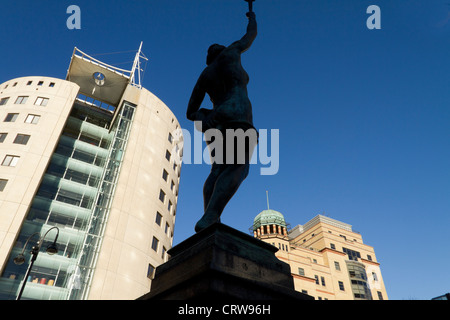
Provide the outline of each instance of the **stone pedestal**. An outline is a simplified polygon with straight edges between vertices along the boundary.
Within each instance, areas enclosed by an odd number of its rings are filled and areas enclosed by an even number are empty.
[[[168,251],[171,256],[170,260],[156,268],[155,277],[153,281],[150,293],[139,298],[139,300],[182,300],[221,301],[218,299],[249,300],[314,300],[311,296],[295,291],[289,265],[276,258],[275,253],[278,249],[273,246],[223,224],[217,223],[205,229],[189,238]]]

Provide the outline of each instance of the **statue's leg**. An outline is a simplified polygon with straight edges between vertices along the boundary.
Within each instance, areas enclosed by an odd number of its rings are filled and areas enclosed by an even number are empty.
[[[195,227],[195,231],[197,232],[219,221],[221,215],[226,205],[236,192],[241,184],[246,178],[248,176],[250,165],[250,160],[253,152],[256,145],[249,141],[245,145],[245,159],[243,164],[238,164],[237,157],[237,149],[235,149],[234,155],[236,156],[234,164],[221,164],[213,163],[212,170],[205,183],[203,191],[204,197],[204,214]],[[222,144],[225,148],[226,143]]]
[[[239,165],[229,165],[223,164],[224,168],[216,180],[203,217],[198,221],[195,227],[195,231],[197,232],[219,221],[221,215],[225,207],[230,200],[248,175],[249,171],[249,163]]]
[[[204,208],[204,212],[206,212],[209,203],[214,190],[214,187],[217,180],[219,176],[223,169],[223,165],[218,165],[220,164],[213,163],[212,166],[211,171],[204,185],[203,190]]]

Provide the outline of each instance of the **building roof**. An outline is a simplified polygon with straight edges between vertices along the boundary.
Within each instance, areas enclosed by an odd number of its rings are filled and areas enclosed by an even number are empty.
[[[288,226],[287,225],[285,221],[284,216],[279,212],[271,209],[267,209],[258,214],[254,219],[253,227],[253,231],[264,225],[278,225],[284,227]]]
[[[66,80],[76,83],[80,86],[80,92],[97,100],[102,101],[110,105],[117,106],[127,86],[130,82],[131,71],[120,69],[106,64],[87,55],[80,50],[75,48],[71,61],[67,75]]]

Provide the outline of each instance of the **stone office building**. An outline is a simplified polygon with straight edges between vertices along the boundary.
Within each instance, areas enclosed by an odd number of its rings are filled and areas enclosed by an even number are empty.
[[[263,211],[255,217],[252,228],[254,236],[277,247],[279,251],[275,255],[281,260],[289,264],[294,281],[295,289],[312,296],[317,300],[386,300],[388,297],[381,273],[380,264],[377,260],[373,247],[363,243],[361,234],[353,230],[351,225],[338,221],[322,215],[318,215],[303,225],[298,225],[290,230],[282,214],[274,210],[269,209]]]
[[[38,76],[23,77],[3,82],[0,88],[0,299],[15,299],[25,280],[22,299],[134,299],[149,291],[154,268],[167,260],[167,251],[172,247],[181,166],[173,162],[176,150],[173,133],[180,127],[176,117],[166,105],[153,94],[140,85],[139,65],[142,54],[139,50],[132,71],[115,68],[93,58],[75,48],[65,80]],[[24,279],[30,260],[30,248],[44,235],[41,250],[28,277]],[[56,239],[57,254],[47,255],[44,248]],[[20,265],[14,264],[14,258],[23,251],[25,262]]]

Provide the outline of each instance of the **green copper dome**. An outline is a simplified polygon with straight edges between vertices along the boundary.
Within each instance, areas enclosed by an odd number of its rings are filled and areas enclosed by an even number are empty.
[[[254,231],[260,227],[266,225],[278,225],[283,227],[287,226],[283,215],[279,212],[274,210],[269,209],[263,211],[256,216],[254,220],[253,227]]]

